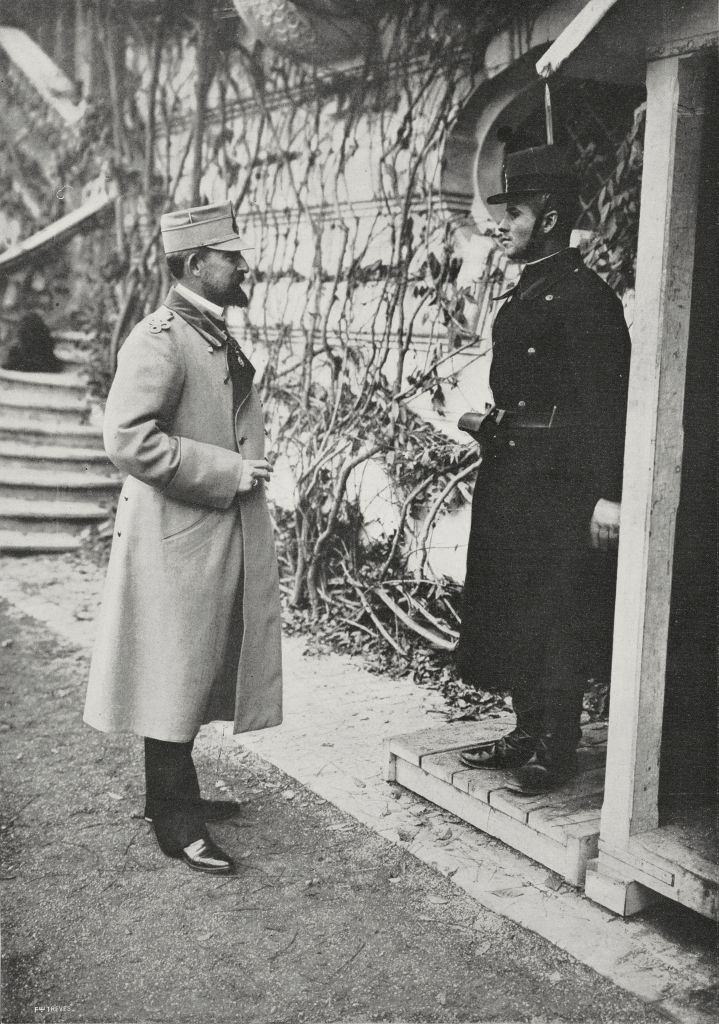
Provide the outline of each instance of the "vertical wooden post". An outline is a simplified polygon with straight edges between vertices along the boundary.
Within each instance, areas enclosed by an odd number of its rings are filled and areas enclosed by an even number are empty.
[[[682,421],[699,184],[700,149],[707,82],[704,56],[662,58],[648,65],[645,153],[641,198],[632,365],[630,379],[613,658],[606,783],[601,836],[603,849],[623,848],[632,834],[658,827],[659,770],[675,524],[679,496],[683,442]]]

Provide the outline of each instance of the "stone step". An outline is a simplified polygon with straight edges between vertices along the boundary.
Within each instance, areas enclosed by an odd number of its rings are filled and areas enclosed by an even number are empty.
[[[28,442],[21,440],[0,440],[0,471],[7,469],[19,469],[36,471],[53,470],[58,472],[89,473],[113,478],[117,477],[117,471],[101,448],[78,447]]]
[[[27,533],[17,530],[0,530],[0,555],[28,555],[66,552],[75,550],[80,547],[81,541],[79,536],[61,532],[44,534],[39,532]]]
[[[80,472],[70,473],[53,470],[27,469],[0,469],[0,498],[24,498],[34,500],[53,500],[57,498],[73,502],[80,501],[109,499],[120,490],[121,483],[119,477],[110,478],[97,474]]]
[[[50,399],[30,394],[20,395],[0,390],[0,416],[10,416],[21,420],[26,423],[53,423],[62,426],[67,424],[86,425],[90,422],[94,414],[91,404],[85,400],[79,401],[73,396],[60,396]]]
[[[66,534],[79,535],[88,525],[106,520],[111,514],[110,510],[95,502],[80,502],[57,500],[52,501],[2,497],[0,501],[0,531],[9,531],[25,533]]]
[[[99,451],[103,451],[102,429],[96,422],[91,425],[67,423],[62,424],[39,422],[21,418],[10,411],[0,409],[0,440],[19,440],[29,445],[41,445],[56,444],[60,446],[76,448],[95,448]]]
[[[89,359],[87,354],[82,348],[75,344],[60,343],[55,345],[55,355],[64,365],[64,372],[67,373],[79,374],[87,370]],[[54,337],[58,337],[58,333],[54,333]]]
[[[90,403],[57,399],[41,399],[37,401],[25,395],[20,396],[0,391],[0,418],[5,417],[22,421],[26,426],[31,423],[54,424],[60,429],[66,426],[82,426],[97,425],[101,418],[99,411],[95,412]]]
[[[98,451],[104,451],[101,425],[95,423],[87,424],[30,422],[16,416],[4,414],[0,408],[0,440],[21,442],[30,446],[48,446],[48,445],[72,448],[91,448]]]
[[[0,369],[0,394],[28,395],[39,401],[41,397],[52,402],[57,397],[63,400],[67,397],[84,405],[87,391],[85,383],[77,373],[69,370],[54,374],[46,373],[30,373]]]

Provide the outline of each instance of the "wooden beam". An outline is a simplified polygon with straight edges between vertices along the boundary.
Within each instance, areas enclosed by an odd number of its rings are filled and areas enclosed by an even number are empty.
[[[708,83],[708,58],[697,55],[664,59],[648,64],[645,154],[641,198],[632,361],[630,377],[614,641],[606,789],[602,820],[602,840],[611,848],[624,849],[631,834],[657,827],[659,770],[675,524],[679,496],[683,443],[682,422],[700,171],[700,149]]]
[[[562,65],[587,38],[612,7],[616,4],[617,0],[589,0],[579,13],[562,32],[536,64],[537,73],[542,77],[547,78],[556,72]]]

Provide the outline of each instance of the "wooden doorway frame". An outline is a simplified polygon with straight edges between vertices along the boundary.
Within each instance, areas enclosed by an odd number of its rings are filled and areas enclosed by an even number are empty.
[[[666,56],[647,65],[647,111],[637,266],[635,315],[626,440],[605,793],[602,814],[598,863],[587,877],[587,895],[624,915],[640,909],[657,891],[712,917],[716,913],[718,877],[715,865],[673,847],[662,852],[659,824],[659,778],[675,527],[679,502],[683,448],[683,411],[701,169],[701,146],[710,97],[712,48],[684,56]]]

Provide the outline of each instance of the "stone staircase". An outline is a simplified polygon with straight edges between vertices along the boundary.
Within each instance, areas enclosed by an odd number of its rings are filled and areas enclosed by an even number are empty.
[[[0,369],[0,554],[24,554],[68,551],[79,547],[84,530],[109,518],[122,481],[103,451],[100,412],[88,400],[85,386],[75,366],[68,364],[68,370],[58,374],[24,373]]]

